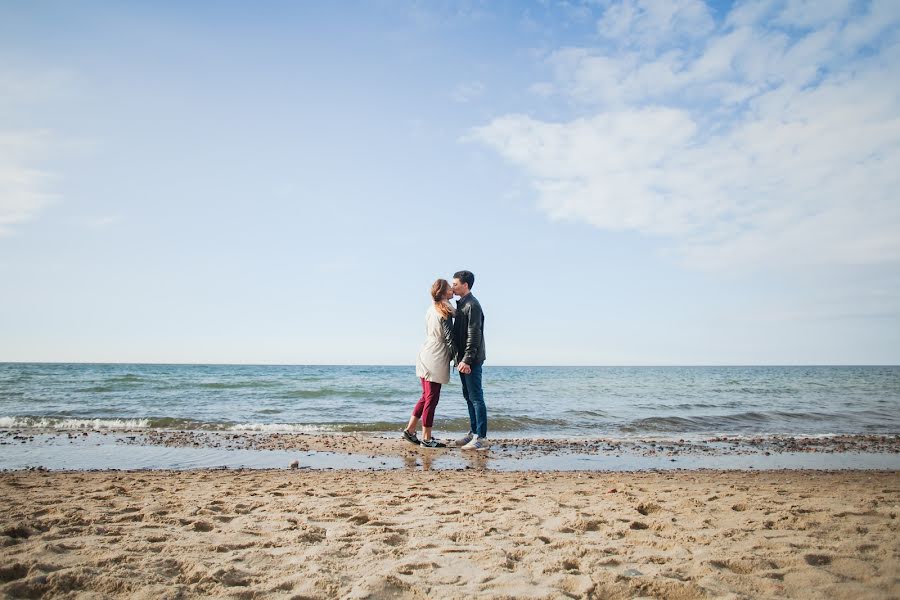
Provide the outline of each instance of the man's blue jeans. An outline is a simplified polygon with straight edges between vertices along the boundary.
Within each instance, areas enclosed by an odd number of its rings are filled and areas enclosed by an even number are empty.
[[[467,374],[460,373],[460,377],[462,385],[463,394],[466,401],[470,419],[470,431],[481,438],[487,438],[487,415],[482,386],[482,364],[471,365],[471,372]]]

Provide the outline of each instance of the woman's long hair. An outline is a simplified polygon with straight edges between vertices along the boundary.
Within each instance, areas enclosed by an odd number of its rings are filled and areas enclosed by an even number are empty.
[[[454,313],[452,306],[448,302],[443,299],[450,287],[449,281],[442,279],[437,279],[431,287],[431,296],[434,302],[434,306],[436,310],[441,316],[443,318],[450,318]]]

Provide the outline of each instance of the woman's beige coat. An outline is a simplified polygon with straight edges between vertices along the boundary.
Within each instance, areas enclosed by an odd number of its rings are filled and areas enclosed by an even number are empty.
[[[433,305],[427,311],[425,317],[425,341],[418,355],[416,363],[416,372],[417,376],[431,382],[445,384],[449,383],[450,373],[451,352],[447,345],[441,325],[441,316]]]

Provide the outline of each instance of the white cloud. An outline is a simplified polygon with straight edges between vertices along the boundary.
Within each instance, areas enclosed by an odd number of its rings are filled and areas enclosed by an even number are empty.
[[[740,4],[697,50],[616,44],[611,48],[564,48],[550,54],[545,63],[554,73],[554,83],[542,82],[540,90],[564,95],[580,104],[584,116],[567,122],[548,122],[523,115],[506,115],[472,131],[468,138],[484,142],[526,172],[538,194],[540,206],[552,218],[587,222],[602,229],[638,231],[671,239],[671,252],[694,267],[722,269],[752,265],[853,264],[900,261],[900,147],[900,8],[888,17],[883,5],[873,4],[868,12],[843,2],[831,2],[814,18],[803,20],[804,2]],[[667,11],[652,3],[625,0],[609,7],[600,22],[600,29],[617,40],[646,39],[648,32],[677,26],[678,19],[697,22],[707,13],[694,2],[673,2]],[[764,17],[807,28],[802,34],[762,24]]]
[[[609,40],[626,45],[639,47],[646,50],[688,39],[705,36],[712,29],[714,24],[707,6],[702,0],[623,0],[608,6],[598,24],[598,33]]]
[[[802,28],[809,28],[820,27],[832,21],[843,18],[849,15],[853,8],[854,0],[788,0],[780,13],[775,19],[773,23]]]
[[[756,25],[764,19],[770,17],[773,11],[775,6],[779,4],[779,0],[743,0],[734,6],[725,19],[725,25],[728,27],[738,28]]]
[[[898,13],[900,8],[895,0],[872,0],[868,10],[860,17],[849,22],[842,32],[844,44],[849,51],[879,38],[886,30],[897,27]]]

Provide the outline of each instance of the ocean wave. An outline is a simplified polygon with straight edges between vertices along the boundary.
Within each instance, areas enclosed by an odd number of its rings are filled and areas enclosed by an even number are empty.
[[[280,385],[279,383],[270,381],[247,380],[249,381],[225,382],[202,382],[184,387],[197,387],[205,389],[217,390],[222,389],[226,390],[231,389],[262,389],[276,387]]]
[[[371,430],[363,428],[357,429],[356,424],[348,423],[262,423],[250,422],[246,423],[234,424],[227,426],[226,431],[247,432],[278,433],[325,433],[348,432],[380,431],[383,429],[377,429]],[[397,424],[393,423],[391,429],[397,429]],[[358,424],[363,426],[367,424]]]
[[[204,422],[186,418],[172,417],[158,417],[148,419],[148,427],[154,429],[189,430],[212,430],[223,429],[227,427],[230,423],[214,422]]]
[[[401,421],[345,422],[297,423],[257,423],[253,422],[234,424],[227,427],[228,431],[285,432],[348,433],[378,433],[399,431],[405,424],[405,419]],[[525,417],[502,416],[489,419],[489,430],[499,432],[522,431],[540,429],[554,430],[570,424],[563,420]],[[452,432],[466,432],[471,427],[468,418],[446,419],[435,418],[434,429]]]
[[[92,429],[138,429],[151,427],[149,419],[107,419],[36,417],[21,416],[15,417],[0,417],[0,429],[14,429],[18,428],[39,429],[58,429],[69,430]]]
[[[782,429],[779,424],[789,425],[789,430],[795,430],[799,423],[842,423],[861,425],[867,430],[871,424],[881,428],[897,421],[896,416],[879,411],[869,410],[836,414],[827,412],[793,411],[776,410],[778,411],[755,411],[718,415],[652,417],[636,420],[621,427],[622,431],[630,433],[651,432],[697,432],[701,431],[712,432],[750,430],[760,430],[773,431]]]
[[[106,381],[116,383],[132,383],[141,382],[145,380],[145,378],[141,376],[133,374],[125,374],[127,375],[118,376],[107,379]]]
[[[730,395],[734,394],[749,395],[774,396],[776,397],[785,396],[794,396],[800,394],[801,390],[795,387],[785,387],[769,386],[751,387],[745,385],[739,388],[715,387],[709,388],[707,391],[713,394],[721,394]]]
[[[413,398],[422,392],[417,392],[413,389],[394,389],[390,388],[382,389],[377,388],[355,389],[347,389],[327,387],[320,388],[301,390],[293,390],[280,393],[275,397],[282,399],[308,399],[331,398],[335,397],[344,398],[359,398],[363,399],[374,398]]]
[[[404,423],[396,422],[378,422],[356,423],[345,422],[319,423],[257,423],[251,422],[229,425],[226,429],[230,431],[238,431],[272,433],[373,433],[397,431],[403,427]],[[468,420],[465,425],[468,427]]]
[[[570,415],[581,418],[585,417],[592,418],[599,418],[604,419],[609,417],[609,413],[601,410],[567,410],[564,414]]]

